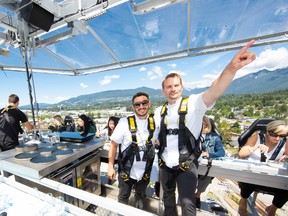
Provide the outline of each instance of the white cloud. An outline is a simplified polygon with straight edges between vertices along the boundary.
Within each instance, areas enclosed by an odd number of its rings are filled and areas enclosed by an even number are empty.
[[[99,82],[101,86],[107,85],[108,84],[112,82],[112,79],[119,79],[120,77],[120,75],[113,75],[111,76],[104,76],[104,79],[100,81]]]
[[[83,88],[87,88],[89,86],[83,83],[80,83],[80,87]]]
[[[169,67],[174,68],[178,65],[174,63],[171,64],[168,64]]]
[[[182,77],[186,75],[187,74],[183,72],[178,70],[179,71],[175,70],[172,70],[168,72],[170,73],[168,74],[172,73],[176,73],[180,75]]]
[[[162,68],[158,66],[155,66],[151,69],[153,70],[148,71],[147,74],[149,80],[156,80],[154,79],[162,78],[163,76],[163,72]]]
[[[267,49],[259,54],[256,59],[256,60],[239,71],[236,75],[237,78],[252,73],[265,69],[272,71],[281,68],[288,67],[288,60],[287,62],[288,56],[288,52],[287,48],[282,47],[275,50],[270,49],[272,48]]]
[[[141,67],[139,70],[140,72],[148,70],[144,67]]]
[[[267,49],[259,54],[256,59],[255,61],[248,65],[238,71],[235,77],[235,78],[239,78],[248,74],[257,72],[258,71],[265,69],[272,71],[281,68],[288,67],[288,49],[282,47],[275,50],[270,49],[272,48]],[[222,71],[222,68],[221,70],[203,74],[202,77],[203,79],[195,81],[189,82],[185,82],[184,85],[187,88],[200,88],[210,86],[215,79],[219,76]],[[202,65],[210,63],[208,62],[214,62],[216,59],[211,58],[204,62],[201,63],[204,64]],[[217,67],[218,70],[221,67]]]

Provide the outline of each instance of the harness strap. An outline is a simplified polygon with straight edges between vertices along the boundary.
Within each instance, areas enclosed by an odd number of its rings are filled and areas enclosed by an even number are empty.
[[[178,148],[180,156],[179,161],[180,165],[183,161],[187,164],[188,162],[188,164],[193,161],[198,167],[198,161],[197,159],[201,152],[198,152],[197,148],[196,148],[199,143],[200,138],[196,140],[194,136],[193,135],[186,126],[185,123],[185,117],[187,113],[188,109],[188,102],[189,98],[188,97],[182,99],[180,105],[178,109],[179,119],[179,128],[177,132],[178,135]],[[165,122],[165,116],[167,115],[168,103],[167,101],[162,107],[160,114],[161,114],[160,136],[161,139],[159,152],[158,153],[160,159],[161,155],[167,145],[167,132],[169,132],[170,134],[170,129],[168,130],[167,131],[167,126]],[[182,156],[182,152],[189,152],[190,156],[186,154]],[[174,133],[172,128],[171,130],[171,134],[176,134],[176,132]]]
[[[265,145],[265,138],[263,133],[259,133],[260,141],[260,143]],[[262,162],[266,162],[266,158],[267,159],[265,155],[263,154],[265,153],[261,153],[260,161]]]
[[[140,161],[141,160],[139,152],[139,148],[137,140],[136,131],[137,133],[137,126],[134,114],[133,116],[129,116],[128,119],[129,127],[130,133],[131,131],[132,143],[133,143],[137,146],[135,146],[135,151],[132,153],[135,153],[136,159],[136,161]]]
[[[212,159],[209,158],[208,160],[206,173],[198,179],[202,180],[205,179],[207,176],[209,172],[211,167],[212,167]]]
[[[179,123],[178,140],[178,145],[179,153],[183,148],[185,144],[186,146],[185,137],[185,128],[186,130],[185,121],[185,117],[187,113],[188,107],[188,96],[187,98],[183,98],[181,102],[178,110],[179,118]],[[188,148],[191,153],[192,151],[191,145],[187,145],[187,149]]]
[[[126,150],[124,158],[120,147],[120,152],[119,157],[120,155],[119,167],[121,170],[120,175],[124,180],[125,181],[129,180],[129,177],[130,169],[128,173],[127,171],[129,170],[125,170],[125,164],[130,160],[131,167],[129,168],[131,169],[134,160],[134,156],[136,157],[136,161],[140,161],[141,160],[140,155],[140,149],[138,145],[137,137],[136,132],[137,134],[137,126],[136,122],[135,115],[131,116],[126,117],[128,120],[129,130],[131,133],[132,142],[130,146],[126,149],[124,150],[125,152]],[[155,115],[151,114],[150,114],[147,120],[148,122],[147,128],[149,132],[148,138],[146,140],[142,161],[146,161],[146,166],[145,171],[143,177],[144,181],[150,178],[150,172],[152,168],[154,157],[154,150],[151,139],[152,139],[154,131],[155,131],[155,122],[153,116]],[[151,153],[150,151],[152,147],[153,149],[152,154],[153,152],[153,158],[151,157]]]
[[[281,142],[281,144],[280,142],[276,149],[273,153],[269,160],[275,160],[277,156],[286,142],[286,139],[282,139]]]

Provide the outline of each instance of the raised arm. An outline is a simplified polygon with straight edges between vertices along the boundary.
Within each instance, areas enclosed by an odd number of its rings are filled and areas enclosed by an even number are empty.
[[[255,53],[246,51],[253,45],[254,41],[255,40],[252,40],[246,44],[233,58],[220,75],[212,84],[208,90],[203,93],[203,100],[206,105],[208,107],[212,105],[226,90],[229,86],[235,76],[236,72],[243,67],[247,65],[256,59],[256,57]]]

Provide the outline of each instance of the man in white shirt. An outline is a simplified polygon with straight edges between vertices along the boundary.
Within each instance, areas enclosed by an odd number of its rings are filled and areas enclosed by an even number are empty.
[[[119,192],[118,197],[118,201],[122,203],[128,204],[129,198],[131,194],[132,187],[135,189],[136,207],[141,209],[145,208],[146,189],[150,179],[150,175],[155,154],[154,147],[152,144],[153,135],[155,128],[153,116],[149,116],[148,112],[151,105],[150,103],[148,94],[143,92],[139,92],[132,97],[132,105],[135,115],[125,118],[121,118],[111,137],[111,142],[109,151],[108,174],[109,179],[113,180],[116,176],[114,167],[115,157],[119,145],[118,170]]]
[[[158,156],[160,161],[160,182],[163,188],[164,194],[163,193],[165,212],[165,216],[176,216],[177,214],[175,190],[177,186],[183,216],[191,216],[196,215],[195,196],[195,191],[197,183],[197,158],[199,155],[195,153],[195,146],[200,135],[202,126],[202,119],[207,109],[211,109],[218,98],[223,94],[230,84],[238,70],[256,59],[255,54],[247,51],[249,47],[253,46],[254,41],[252,40],[238,52],[216,80],[212,84],[210,88],[204,92],[196,95],[190,95],[187,102],[188,111],[185,115],[185,121],[181,121],[180,111],[183,107],[182,98],[182,93],[183,89],[182,80],[179,74],[174,73],[168,74],[162,83],[162,91],[169,103],[158,108],[155,112],[155,121],[157,126],[160,122],[160,134],[154,136],[159,138],[160,143]],[[179,122],[185,122],[182,124]]]

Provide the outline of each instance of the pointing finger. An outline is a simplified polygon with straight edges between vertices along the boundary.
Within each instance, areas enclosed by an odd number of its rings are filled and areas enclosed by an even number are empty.
[[[250,41],[241,49],[239,53],[242,54],[244,53],[254,44],[255,40],[252,40]]]

